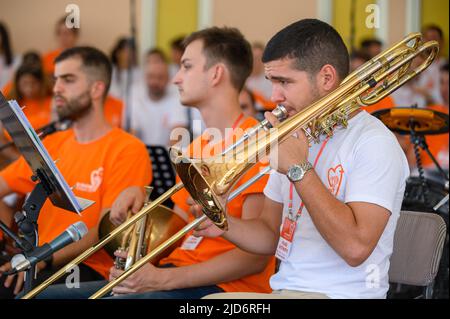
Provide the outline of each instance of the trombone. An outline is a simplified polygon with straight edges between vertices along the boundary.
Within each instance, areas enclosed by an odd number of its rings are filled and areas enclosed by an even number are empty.
[[[163,203],[180,190],[184,188],[184,183],[177,183],[163,194],[153,201],[144,206],[139,212],[130,217],[122,224],[107,234],[98,242],[60,269],[38,286],[22,297],[22,299],[30,299],[34,297],[63,276],[76,266],[104,247],[123,232],[134,225],[138,223],[148,215],[152,210],[164,208]],[[150,253],[152,257],[144,260],[148,261],[157,256],[166,249],[173,246],[188,232],[193,229],[207,219],[205,215],[194,221],[195,224],[188,224],[166,241],[157,247]],[[237,145],[243,144],[257,134],[262,130],[267,131],[273,126],[266,120],[263,121],[251,128],[237,141]],[[234,195],[230,196],[230,200],[238,196],[245,189],[269,172],[271,168],[267,167],[262,172],[244,184],[235,191]],[[276,116],[278,120],[283,121],[287,116],[287,112],[283,105],[279,105],[271,112]],[[132,264],[126,266],[137,270]]]
[[[332,136],[334,129],[338,126],[346,127],[349,116],[361,106],[371,105],[379,101],[427,68],[433,62],[440,48],[436,41],[423,42],[420,33],[414,33],[364,64],[348,76],[337,89],[278,125],[276,134],[265,134],[252,143],[249,138],[243,138],[224,152],[214,157],[199,161],[185,157],[179,153],[174,160],[174,166],[180,178],[184,183],[179,183],[117,228],[98,243],[75,259],[67,266],[56,273],[22,298],[28,299],[33,297],[63,275],[66,270],[84,260],[112,238],[138,220],[179,190],[185,187],[196,203],[202,206],[204,215],[187,225],[166,242],[138,261],[119,277],[109,283],[89,298],[94,299],[101,297],[136,271],[143,265],[170,246],[188,232],[209,218],[220,228],[227,229],[226,212],[226,203],[270,170],[270,166],[255,176],[232,193],[231,189],[235,184],[254,164],[274,147],[289,137],[295,130],[302,128],[311,142],[318,142],[322,135]],[[425,61],[415,69],[411,69],[411,61],[419,55],[427,55]],[[246,160],[239,160],[238,157]]]

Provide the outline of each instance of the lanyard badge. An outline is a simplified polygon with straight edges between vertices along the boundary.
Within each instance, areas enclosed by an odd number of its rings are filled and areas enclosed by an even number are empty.
[[[286,261],[290,253],[295,232],[297,225],[297,217],[294,220],[287,216],[284,220],[276,252],[276,257],[282,261]]]
[[[200,243],[202,241],[203,237],[198,237],[191,235],[185,239],[180,248],[183,250],[189,250],[191,251],[196,249]]]
[[[294,186],[292,182],[290,185],[289,197],[288,212],[288,216],[284,219],[276,252],[276,257],[282,261],[286,261],[288,258],[292,247],[295,231],[297,227],[297,221],[301,215],[304,207],[304,205],[302,201],[295,217],[293,214],[293,192]],[[315,168],[324,148],[328,141],[328,137],[323,143],[318,153],[313,165]]]

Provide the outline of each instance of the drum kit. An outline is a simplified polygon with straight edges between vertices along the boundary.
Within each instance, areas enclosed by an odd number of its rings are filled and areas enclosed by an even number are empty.
[[[449,235],[448,231],[449,221],[449,182],[448,167],[442,168],[439,163],[430,151],[426,140],[426,136],[449,133],[449,116],[444,113],[429,109],[420,109],[415,106],[411,107],[398,107],[376,111],[371,114],[378,118],[392,131],[401,135],[409,135],[414,151],[418,176],[410,176],[407,182],[401,210],[417,211],[434,213],[440,215],[445,221],[447,225],[447,233],[438,273],[435,281],[434,298],[448,298],[449,294],[448,286],[449,284]],[[428,155],[434,164],[435,169],[431,172],[426,172],[422,165],[421,153],[420,150],[425,151]]]

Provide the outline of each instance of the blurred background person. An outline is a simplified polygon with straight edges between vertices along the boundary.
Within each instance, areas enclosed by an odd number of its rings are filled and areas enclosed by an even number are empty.
[[[425,89],[422,85],[424,76],[424,73],[421,73],[391,94],[396,106],[403,107],[411,107],[415,105],[419,108],[424,108],[428,105],[434,104],[435,102],[432,95],[430,90]],[[411,64],[411,69],[415,68],[424,62],[424,57],[421,55],[417,55],[413,60]]]
[[[440,49],[439,55],[427,69],[421,74],[417,89],[421,91],[423,95],[429,95],[429,105],[439,105],[443,104],[440,88],[440,69],[446,62],[444,55],[444,50],[445,46],[444,35],[442,30],[438,25],[431,24],[423,27],[422,31],[423,37],[425,41],[438,41]]]
[[[358,50],[354,50],[350,55],[350,72],[352,72],[354,71],[370,59],[368,55],[362,51]]]
[[[110,93],[113,97],[126,101],[128,92],[130,92],[131,87],[141,80],[141,74],[137,62],[137,55],[135,43],[131,38],[122,37],[118,40],[111,53],[111,60],[113,68],[112,79]]]
[[[185,47],[184,44],[185,35],[174,38],[170,43],[170,48],[169,81],[168,89],[174,93],[175,95],[179,96],[177,87],[173,85],[172,80],[175,75],[179,71],[181,63],[181,58],[184,52]],[[200,136],[203,132],[205,128],[205,124],[200,113],[197,108],[191,107],[184,107],[184,112],[186,117],[187,129],[189,131],[190,141]],[[157,60],[159,55],[167,64],[169,62],[162,50],[155,48],[147,55],[148,59],[153,59]],[[187,145],[180,145],[181,147],[188,146]]]
[[[7,96],[7,99],[17,101],[19,105],[23,107],[23,111],[32,126],[36,130],[50,123],[51,119],[51,108],[52,102],[51,87],[44,73],[40,64],[33,63],[33,60],[24,60],[29,63],[24,63],[19,67],[15,73],[12,89]],[[19,157],[19,154],[14,147],[9,147],[2,150],[2,155],[10,161],[12,161]],[[2,131],[0,139],[1,145],[5,145],[11,140],[4,130],[1,124]],[[34,56],[33,52],[25,56]]]
[[[68,28],[66,25],[66,17],[61,17],[57,22],[55,26],[55,30],[56,48],[48,52],[43,55],[43,63],[44,71],[48,76],[53,77],[54,69],[54,61],[57,56],[63,51],[70,48],[74,47],[77,43],[79,38],[79,28]]]
[[[426,141],[430,150],[430,151],[444,171],[448,174],[449,168],[449,134],[448,132],[444,134],[430,135],[425,136]],[[426,108],[447,114],[449,114],[449,65],[448,62],[440,68],[440,92],[443,103],[441,104],[431,105]],[[437,176],[438,174],[436,166],[426,152],[421,151],[422,165],[423,163],[424,168]]]
[[[272,110],[276,105],[271,101],[272,87],[270,82],[265,78],[264,67],[262,60],[262,54],[264,50],[264,44],[260,42],[254,42],[252,45],[253,61],[253,65],[252,72],[248,78],[246,82],[246,87],[252,91],[254,96],[256,108],[260,110]]]
[[[0,88],[4,94],[3,89],[8,82],[12,80],[13,75],[14,71],[17,67],[20,62],[20,57],[15,57],[13,51],[8,31],[5,24],[0,21]]]
[[[145,59],[144,64],[147,63],[159,63],[157,62],[164,63],[168,64],[168,60],[165,54],[161,49],[157,48],[153,48],[149,50],[145,56]]]
[[[169,84],[169,77],[168,64],[164,62],[149,62],[148,59],[144,67],[145,86],[139,86],[134,88],[129,106],[130,122],[131,124],[130,131],[147,145],[160,145],[168,147],[178,141],[170,141],[170,134],[174,128],[187,128],[187,121],[185,107],[180,104],[178,95],[168,88]]]
[[[373,38],[368,38],[363,40],[362,39],[360,46],[360,51],[364,54],[370,59],[381,53],[383,47],[383,43],[379,39]]]
[[[170,80],[173,78],[178,71],[180,67],[181,62],[181,58],[184,52],[183,39],[184,41],[185,36],[179,36],[172,40],[170,44],[170,57],[169,74]]]
[[[258,111],[256,108],[254,96],[252,91],[245,87],[241,90],[241,91],[239,95],[239,102],[241,109],[245,116],[252,117],[260,121],[264,120],[264,116],[262,111]]]

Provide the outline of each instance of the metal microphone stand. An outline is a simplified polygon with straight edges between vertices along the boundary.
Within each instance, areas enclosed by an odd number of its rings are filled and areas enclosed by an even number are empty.
[[[30,256],[38,245],[38,227],[37,222],[39,215],[41,209],[48,197],[53,193],[53,189],[44,172],[37,169],[37,173],[30,178],[34,181],[40,181],[34,188],[26,200],[22,208],[23,211],[15,214],[15,221],[19,228],[20,233],[23,234],[23,238],[16,236],[4,223],[0,222],[0,229],[7,235],[16,242],[17,246],[21,249],[26,257]],[[36,274],[36,265],[26,271],[25,279],[24,292],[27,293],[32,290]]]

